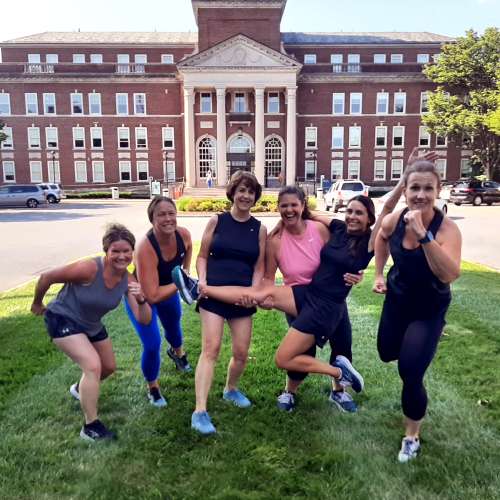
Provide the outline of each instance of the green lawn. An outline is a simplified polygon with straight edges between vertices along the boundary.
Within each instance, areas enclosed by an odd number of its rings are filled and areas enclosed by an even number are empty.
[[[369,270],[362,285],[355,288],[348,302],[354,331],[354,359],[366,382],[365,391],[355,399],[359,406],[357,414],[342,414],[327,401],[330,385],[328,377],[310,376],[302,387],[296,410],[289,415],[276,410],[276,398],[283,388],[284,376],[275,366],[273,356],[288,327],[281,312],[260,312],[256,315],[249,363],[239,387],[249,396],[254,406],[242,410],[226,403],[221,397],[231,345],[226,334],[209,401],[209,411],[219,433],[203,437],[190,429],[190,417],[195,405],[194,374],[179,374],[164,352],[160,381],[168,400],[168,407],[160,409],[148,405],[139,360],[142,347],[121,306],[105,319],[115,348],[119,370],[101,386],[100,417],[120,438],[116,443],[86,443],[78,437],[83,418],[78,402],[71,397],[68,389],[79,377],[79,369],[50,343],[41,319],[28,313],[34,285],[29,284],[0,296],[0,498],[5,500],[238,499],[310,498],[315,499],[500,499],[500,390],[499,333],[500,274],[463,262],[463,275],[453,287],[454,298],[445,330],[450,336],[443,339],[426,378],[430,405],[423,428],[420,458],[406,465],[397,463],[397,454],[403,434],[400,394],[401,387],[396,364],[381,364],[376,353],[376,330],[383,298],[372,293],[373,269]],[[184,322],[185,346],[194,369],[200,353],[200,321],[193,309],[185,308]],[[327,349],[319,355],[327,360]]]

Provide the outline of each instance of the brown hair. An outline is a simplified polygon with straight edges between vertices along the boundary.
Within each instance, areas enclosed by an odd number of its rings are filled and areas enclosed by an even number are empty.
[[[162,202],[167,202],[171,204],[174,208],[177,213],[177,208],[174,201],[171,198],[163,196],[155,196],[148,206],[147,211],[148,217],[150,222],[152,223],[154,214],[154,211],[158,205]]]
[[[106,225],[105,233],[102,240],[103,249],[106,254],[108,250],[112,243],[117,241],[124,240],[128,242],[134,251],[136,241],[134,236],[124,225],[117,223],[110,223]]]
[[[441,175],[435,164],[429,162],[423,161],[419,161],[407,167],[403,175],[403,184],[406,188],[408,185],[409,178],[412,173],[431,173],[435,175],[437,180],[437,187],[439,188],[441,180]]]
[[[253,189],[255,192],[255,204],[260,198],[262,194],[262,187],[255,176],[255,175],[249,172],[245,171],[237,170],[232,176],[229,183],[226,188],[226,194],[228,199],[233,203],[234,201],[234,194],[236,191],[238,184],[243,183],[247,187]]]
[[[362,195],[358,195],[350,199],[347,205],[348,207],[351,202],[356,201],[360,202],[366,209],[368,214],[369,222],[369,227],[376,223],[376,216],[375,207],[373,202],[371,198]]]
[[[308,205],[308,200],[305,195],[302,189],[295,186],[288,186],[283,188],[279,191],[278,198],[278,207],[280,204],[283,196],[288,195],[295,195],[300,201],[304,207],[302,215],[302,219],[306,220],[310,219],[310,209]]]

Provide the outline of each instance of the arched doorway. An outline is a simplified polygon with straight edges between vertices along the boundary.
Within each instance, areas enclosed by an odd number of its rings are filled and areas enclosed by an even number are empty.
[[[198,145],[198,185],[202,186],[206,186],[206,179],[207,173],[210,169],[212,173],[212,179],[216,180],[217,176],[216,161],[216,142],[214,138],[207,136],[200,139]]]
[[[278,137],[273,135],[265,140],[265,186],[270,188],[278,187],[280,185],[279,180],[279,174],[282,173],[284,179],[283,164],[283,141]]]
[[[244,135],[238,135],[229,139],[229,150],[227,154],[228,175],[228,179],[232,176],[235,171],[240,170],[254,172],[254,164],[255,156],[253,143],[252,143],[250,138]]]

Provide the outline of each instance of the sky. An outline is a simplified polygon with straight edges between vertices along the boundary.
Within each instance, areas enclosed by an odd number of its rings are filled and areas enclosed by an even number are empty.
[[[500,26],[500,0],[341,0],[288,0],[280,31],[318,32],[352,31],[356,32],[399,31],[425,31],[453,37],[462,36],[470,27],[481,33],[489,26]],[[48,3],[37,0],[4,1],[0,26],[0,40],[4,41],[23,36],[49,31],[153,31],[198,31],[190,0],[88,0],[52,0]]]

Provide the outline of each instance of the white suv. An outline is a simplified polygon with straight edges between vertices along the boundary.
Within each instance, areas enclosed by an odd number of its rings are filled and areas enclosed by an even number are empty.
[[[38,184],[44,191],[46,194],[46,199],[48,203],[59,203],[61,199],[66,198],[66,195],[63,189],[62,185],[50,183],[41,183],[43,184]]]
[[[330,188],[324,197],[325,199],[325,207],[327,211],[333,209],[334,212],[338,212],[339,208],[346,207],[349,201],[354,197],[359,195],[368,196],[369,187],[359,180],[337,180]]]

